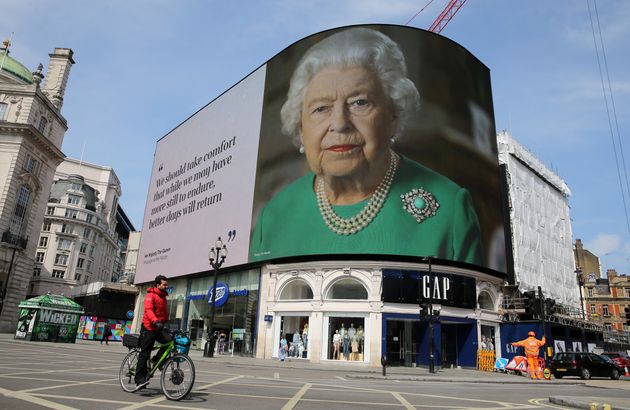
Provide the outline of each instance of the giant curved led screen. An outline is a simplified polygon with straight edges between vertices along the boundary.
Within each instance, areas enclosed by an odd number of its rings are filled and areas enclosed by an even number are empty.
[[[338,28],[312,35],[289,46],[159,140],[156,149],[146,207],[135,282],[147,282],[159,273],[171,277],[209,270],[208,251],[219,235],[230,250],[224,267],[305,255],[350,254],[426,256],[466,263],[505,272],[505,235],[489,69],[467,50],[447,38],[423,30],[401,26],[373,25]]]

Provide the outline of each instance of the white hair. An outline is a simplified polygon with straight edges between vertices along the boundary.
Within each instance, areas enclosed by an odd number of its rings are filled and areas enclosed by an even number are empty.
[[[420,99],[418,91],[413,83],[407,76],[407,69],[404,56],[398,44],[382,33],[368,28],[356,27],[332,35],[317,43],[310,48],[301,59],[291,78],[287,99],[281,109],[282,131],[293,139],[296,145],[300,145],[300,128],[302,107],[305,93],[311,79],[320,71],[329,66],[359,66],[367,69],[374,73],[380,81],[384,91],[390,100],[398,118],[396,135],[400,135],[410,115],[419,108]]]

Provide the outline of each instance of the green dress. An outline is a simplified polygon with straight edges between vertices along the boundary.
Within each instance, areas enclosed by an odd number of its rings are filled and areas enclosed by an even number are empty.
[[[469,192],[449,179],[401,155],[400,164],[391,186],[389,194],[378,214],[366,228],[352,235],[341,235],[334,232],[326,225],[320,213],[313,187],[315,175],[311,172],[290,184],[273,198],[260,212],[250,245],[250,261],[258,261],[298,255],[337,254],[372,254],[422,256],[429,256],[483,265],[483,253],[478,219]],[[429,192],[439,205],[434,215],[418,222],[414,216],[403,207],[402,195],[420,188]],[[347,218],[358,214],[367,203],[367,199],[351,206],[332,206],[338,216]]]

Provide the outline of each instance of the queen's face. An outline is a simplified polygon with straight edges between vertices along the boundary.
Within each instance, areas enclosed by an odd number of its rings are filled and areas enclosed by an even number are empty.
[[[325,178],[342,177],[360,178],[368,175],[375,170],[385,171],[389,156],[388,151],[389,141],[396,129],[397,117],[376,75],[363,67],[353,66],[349,67],[331,66],[321,70],[311,80],[307,88],[304,99],[301,118],[301,136],[307,160],[313,172]]]

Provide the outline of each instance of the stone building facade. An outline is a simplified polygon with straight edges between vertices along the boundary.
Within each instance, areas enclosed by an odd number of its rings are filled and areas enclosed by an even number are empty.
[[[61,149],[63,138],[68,128],[67,121],[60,113],[71,67],[74,63],[72,49],[57,48],[51,53],[46,76],[42,73],[42,64],[33,73],[9,54],[9,44],[6,40],[0,50],[0,230],[2,237],[0,244],[0,332],[13,331],[17,320],[18,303],[27,296],[29,281],[32,275],[38,235],[42,225],[50,188],[56,168],[65,159]]]
[[[39,236],[35,256],[35,262],[29,287],[29,295],[38,295],[48,293],[71,295],[74,287],[91,282],[112,282],[120,254],[119,237],[117,230],[117,221],[120,217],[118,201],[122,192],[120,182],[113,169],[67,158],[57,169],[48,200],[44,219]]]

